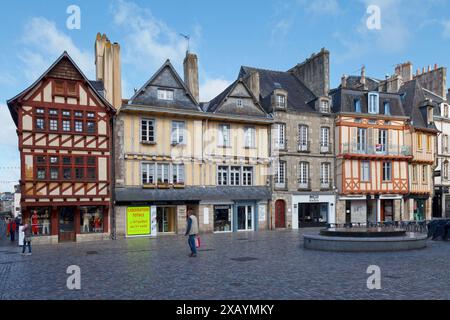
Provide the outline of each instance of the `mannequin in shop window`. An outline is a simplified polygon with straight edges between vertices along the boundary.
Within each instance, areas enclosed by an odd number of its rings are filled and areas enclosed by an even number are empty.
[[[37,210],[34,210],[31,219],[31,223],[32,231],[33,235],[37,235],[39,234],[39,230],[38,217]]]
[[[94,220],[94,231],[97,232],[101,232],[101,226],[102,224],[100,216],[97,213]]]
[[[89,223],[90,225],[91,216],[88,212],[87,207],[85,210],[84,208],[83,221],[83,232],[88,233],[90,232],[90,228]]]
[[[45,210],[44,219],[43,221],[42,232],[43,235],[47,235],[50,234],[49,229],[50,223],[48,210]]]

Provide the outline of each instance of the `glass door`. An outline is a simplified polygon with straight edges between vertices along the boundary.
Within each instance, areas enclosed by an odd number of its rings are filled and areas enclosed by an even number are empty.
[[[75,207],[63,207],[59,209],[59,242],[72,242],[76,241],[75,226]]]
[[[238,206],[237,210],[238,230],[239,231],[246,231],[253,230],[253,214],[252,206]]]

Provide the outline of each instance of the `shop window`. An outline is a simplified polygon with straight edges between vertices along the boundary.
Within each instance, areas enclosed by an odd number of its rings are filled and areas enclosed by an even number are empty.
[[[37,208],[31,209],[31,220],[30,218],[31,224],[32,234],[35,236],[40,236],[51,235],[51,212],[50,208],[46,207],[41,207],[43,208]]]
[[[80,212],[81,216],[80,223],[80,232],[84,234],[89,233],[102,233],[104,229],[104,220],[103,207],[89,206],[87,207],[80,207]]]
[[[157,223],[157,228],[158,232],[163,233],[172,233],[176,231],[176,208],[172,207],[157,207],[157,215],[156,219]]]
[[[226,205],[228,206],[214,206],[214,231],[217,232],[227,232],[232,231],[232,213],[231,206]]]

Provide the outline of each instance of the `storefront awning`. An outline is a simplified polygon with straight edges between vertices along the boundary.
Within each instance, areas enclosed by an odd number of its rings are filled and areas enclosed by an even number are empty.
[[[181,189],[154,189],[132,188],[116,188],[116,202],[136,202],[159,201],[210,201],[231,200],[235,201],[244,200],[252,200],[256,201],[261,200],[267,200],[271,198],[269,187],[261,187],[257,186],[251,187],[215,186],[213,187],[188,187]]]

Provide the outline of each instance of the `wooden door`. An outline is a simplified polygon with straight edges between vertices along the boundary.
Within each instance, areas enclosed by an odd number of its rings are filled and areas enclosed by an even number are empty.
[[[286,227],[285,218],[285,201],[283,200],[277,200],[275,204],[275,228],[284,228]]]
[[[75,224],[76,218],[75,220],[76,208],[74,207],[60,207],[59,210],[59,242],[76,242],[76,231]]]

